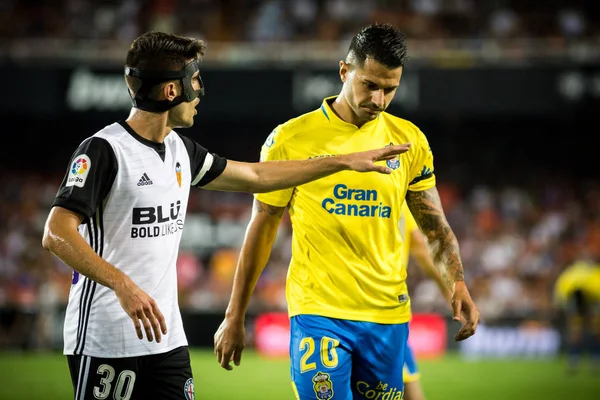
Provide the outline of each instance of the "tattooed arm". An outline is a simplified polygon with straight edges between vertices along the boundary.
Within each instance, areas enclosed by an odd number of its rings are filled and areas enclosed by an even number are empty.
[[[465,283],[463,266],[461,261],[458,241],[445,216],[437,189],[434,187],[423,191],[408,191],[406,195],[406,202],[420,229],[427,239],[428,247],[434,263],[443,278],[448,289],[453,293],[452,304],[454,320],[460,320],[462,314],[466,322],[456,336],[455,340],[463,340],[474,334],[479,320],[479,313],[471,298]]]
[[[417,226],[415,226],[410,233],[410,253],[416,262],[417,266],[428,275],[427,276],[433,280],[438,287],[444,298],[450,305],[453,292],[448,286],[436,267],[429,251],[428,246],[423,234]]]
[[[406,202],[422,233],[426,236],[429,249],[435,265],[443,278],[447,287],[453,292],[455,282],[464,281],[464,273],[459,251],[459,244],[447,220],[443,211],[440,198],[436,187],[423,191],[408,191],[406,195]]]
[[[271,249],[276,236],[285,207],[276,207],[261,202],[255,199],[253,205],[253,211],[241,250],[234,278],[233,287],[228,307],[226,311],[225,318],[215,335],[214,341],[216,358],[223,368],[230,370],[234,368],[229,364],[233,360],[236,366],[240,364],[242,351],[245,345],[245,334],[244,327],[246,311],[256,283],[267,263],[271,253]]]

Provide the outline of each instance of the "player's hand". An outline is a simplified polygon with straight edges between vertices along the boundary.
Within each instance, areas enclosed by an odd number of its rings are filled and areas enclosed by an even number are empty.
[[[456,282],[454,291],[451,302],[453,313],[453,319],[456,321],[463,322],[463,325],[459,331],[455,336],[455,341],[462,341],[475,334],[476,329],[479,322],[480,316],[479,312],[470,295],[465,283],[461,281],[462,282]]]
[[[373,171],[386,174],[390,174],[392,169],[384,165],[377,165],[375,162],[393,159],[398,155],[407,151],[410,147],[410,143],[399,145],[390,145],[383,148],[376,149],[362,152],[352,153],[341,156],[344,157],[349,169],[358,172],[369,172]]]
[[[226,318],[226,317],[221,324],[214,336],[214,352],[221,367],[227,370],[231,370],[234,368],[230,364],[232,361],[236,366],[240,366],[242,353],[245,346],[245,329],[243,319]]]
[[[167,333],[166,323],[163,315],[159,309],[157,303],[146,293],[130,280],[128,280],[115,289],[115,293],[122,307],[132,320],[138,337],[140,340],[144,338],[142,327],[145,331],[147,339],[150,343],[154,340],[160,344],[163,335]]]

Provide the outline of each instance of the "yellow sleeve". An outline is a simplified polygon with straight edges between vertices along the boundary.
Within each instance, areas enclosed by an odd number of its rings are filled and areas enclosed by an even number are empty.
[[[564,278],[563,280],[561,275],[558,280],[555,283],[553,293],[553,304],[558,307],[564,307],[566,303],[565,289],[564,286]]]
[[[555,282],[554,287],[554,304],[558,306],[565,306],[567,303],[569,297],[577,286],[577,278],[578,274],[577,263],[576,263],[569,266],[562,271]]]
[[[412,242],[411,234],[414,229],[419,229],[418,226],[407,205],[405,201],[401,208],[400,229],[402,240],[402,258],[405,266],[408,265],[410,254],[411,240]]]
[[[403,206],[405,214],[406,222],[406,228],[408,233],[410,233],[414,230],[416,229],[418,230],[419,228],[413,216],[405,202]]]
[[[433,155],[427,139],[423,133],[417,128],[417,136],[416,143],[414,143],[415,153],[410,172],[410,181],[408,190],[415,191],[421,191],[429,189],[435,186],[436,181],[434,173],[433,159]]]
[[[584,284],[586,288],[586,291],[591,300],[595,302],[600,302],[600,265],[595,265],[590,273],[589,277],[585,280]]]
[[[285,151],[285,147],[282,142],[281,138],[282,138],[280,127],[277,127],[267,138],[261,149],[260,162],[280,160],[287,160],[289,159]],[[290,188],[272,192],[255,194],[255,198],[261,202],[276,207],[283,207],[287,206],[293,194],[294,188]]]

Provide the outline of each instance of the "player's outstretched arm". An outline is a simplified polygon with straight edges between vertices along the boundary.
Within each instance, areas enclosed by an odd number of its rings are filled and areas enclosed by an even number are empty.
[[[439,271],[436,269],[425,240],[421,231],[417,228],[410,231],[411,238],[410,251],[420,269],[426,273],[429,278],[433,279],[445,299],[447,300],[448,304],[451,304],[452,292],[446,284]]]
[[[445,216],[437,188],[434,187],[423,191],[408,191],[406,195],[406,202],[421,231],[426,236],[430,253],[435,266],[442,276],[447,288],[453,292],[452,299],[453,316],[455,321],[460,321],[462,315],[466,322],[454,338],[458,341],[463,340],[473,335],[479,322],[479,312],[472,299],[464,280],[464,272],[460,254],[458,241]]]
[[[64,208],[56,206],[50,212],[45,225],[42,243],[43,247],[52,253],[77,272],[113,290],[119,299],[121,305],[133,321],[139,339],[143,339],[142,324],[148,341],[161,341],[161,336],[167,332],[165,320],[155,301],[136,285],[130,278],[117,268],[98,256],[78,232],[78,228],[82,221],[82,217],[78,214]]]
[[[245,346],[245,331],[244,327],[246,311],[255,286],[270,257],[271,251],[285,207],[276,207],[261,202],[255,199],[253,205],[253,213],[247,229],[234,277],[233,288],[224,319],[214,336],[214,351],[218,362],[224,369],[231,370],[230,362],[233,361],[236,366],[240,365],[242,352]]]
[[[372,150],[330,157],[307,160],[273,161],[258,163],[248,163],[229,161],[223,173],[211,182],[203,187],[210,190],[237,191],[255,193],[269,192],[293,187],[345,170],[351,170],[359,172],[376,172],[389,174],[392,170],[375,162],[389,159],[407,151],[411,144],[394,145]]]

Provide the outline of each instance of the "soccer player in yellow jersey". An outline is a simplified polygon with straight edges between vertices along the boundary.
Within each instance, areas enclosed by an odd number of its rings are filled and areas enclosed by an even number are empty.
[[[267,139],[261,153],[261,160],[287,160],[326,157],[380,144],[411,143],[410,150],[384,163],[394,171],[388,175],[342,173],[290,189],[255,196],[253,213],[241,251],[230,300],[224,320],[215,335],[215,353],[222,368],[232,369],[231,362],[239,366],[245,341],[244,318],[253,289],[268,259],[282,215],[287,206],[293,226],[292,258],[289,268],[286,288],[291,334],[290,342],[291,376],[296,396],[299,400],[318,399],[401,399],[403,394],[403,372],[410,316],[410,303],[405,281],[406,273],[402,252],[402,239],[398,227],[402,203],[406,202],[430,246],[432,258],[452,293],[453,311],[456,321],[463,314],[466,322],[457,333],[456,340],[463,340],[474,334],[479,320],[479,313],[464,282],[464,274],[457,240],[445,217],[435,183],[433,156],[426,137],[414,124],[385,112],[399,86],[407,51],[405,36],[391,25],[373,24],[362,29],[352,40],[345,60],[341,61],[339,71],[343,86],[339,95],[326,98],[318,109],[290,120],[276,128]]]
[[[563,270],[557,279],[554,289],[554,298],[556,306],[564,313],[566,328],[567,357],[570,371],[575,373],[580,365],[582,356],[586,349],[595,368],[600,368],[600,264],[585,260],[577,260]]]
[[[452,294],[437,270],[429,253],[426,243],[418,226],[405,202],[401,210],[401,216],[399,225],[401,236],[403,241],[402,246],[403,265],[408,266],[410,256],[412,255],[418,267],[422,269],[437,285],[445,299],[450,303]],[[407,344],[404,366],[404,400],[425,400],[426,398],[420,382],[420,374],[414,352],[409,344]]]

